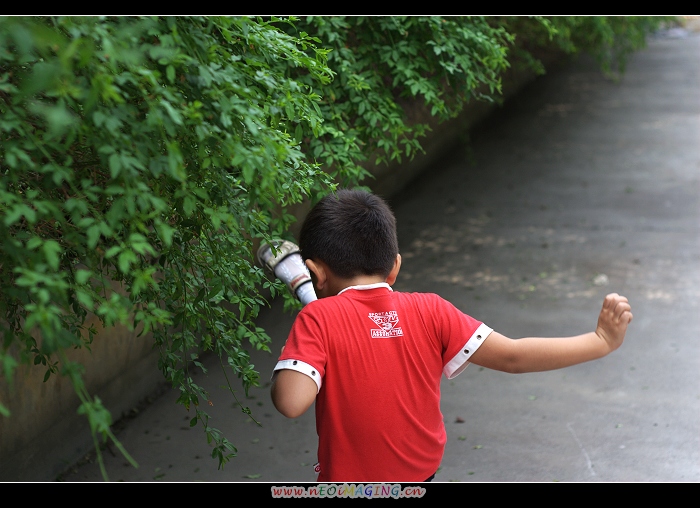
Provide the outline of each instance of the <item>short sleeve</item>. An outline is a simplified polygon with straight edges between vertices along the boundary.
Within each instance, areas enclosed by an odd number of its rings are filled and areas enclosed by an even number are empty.
[[[492,331],[490,327],[460,310],[447,300],[435,295],[435,303],[436,307],[433,312],[437,328],[436,332],[441,339],[443,351],[443,373],[449,379],[453,379],[463,371],[469,364],[469,359],[480,346]]]
[[[320,390],[322,385],[322,377],[316,368],[300,360],[290,359],[286,360],[279,360],[276,365],[271,379],[274,380],[275,376],[279,370],[285,369],[297,371],[310,377],[317,385],[317,394]]]
[[[461,349],[453,356],[449,358],[443,369],[444,374],[448,379],[452,379],[459,375],[469,364],[469,359],[472,355],[481,345],[488,336],[493,330],[482,322],[477,329],[472,334]]]
[[[274,369],[273,376],[276,371],[283,369],[289,369],[297,371],[311,377],[317,385],[317,389],[320,390],[325,372],[326,358],[326,350],[321,326],[312,314],[306,311],[310,307],[306,307],[298,314],[293,324],[283,350]]]

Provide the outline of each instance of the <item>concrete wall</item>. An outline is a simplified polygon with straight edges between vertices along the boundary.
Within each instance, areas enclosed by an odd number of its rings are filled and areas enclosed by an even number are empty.
[[[11,388],[4,379],[0,380],[0,400],[12,411],[9,418],[0,417],[0,481],[51,481],[93,447],[92,439],[87,419],[76,412],[80,402],[69,379],[65,376],[53,375],[44,383],[43,379],[47,369],[42,366],[19,366]],[[151,336],[139,336],[121,326],[107,331],[99,331],[91,347],[91,352],[84,349],[68,351],[68,358],[85,366],[84,380],[89,393],[100,398],[112,414],[113,420],[128,412],[140,401],[151,395],[159,385],[165,383],[157,365],[157,351],[152,349]]]
[[[52,376],[47,382],[43,382],[44,368],[23,366],[18,369],[12,388],[0,378],[0,400],[13,412],[10,418],[0,417],[0,481],[52,481],[94,447],[86,418],[75,413],[80,403],[69,380],[61,376]],[[148,397],[155,396],[165,385],[157,365],[158,353],[153,350],[151,336],[137,337],[137,333],[121,328],[98,333],[90,352],[79,349],[69,352],[70,358],[86,365],[85,380],[89,393],[100,398],[116,420],[128,414]],[[427,154],[417,156],[412,162],[372,168],[372,172],[376,179],[367,183],[376,193],[388,198],[400,191],[419,174],[464,138],[467,132],[499,106],[488,103],[473,103],[468,106],[460,117],[439,125],[432,121],[433,130],[429,137],[421,141]],[[512,68],[504,77],[504,99],[510,97],[536,78],[532,73]],[[562,55],[555,54],[542,58],[547,68],[562,60]],[[300,223],[309,207],[301,204],[295,211]],[[417,108],[413,117],[424,119],[430,118],[425,112]]]

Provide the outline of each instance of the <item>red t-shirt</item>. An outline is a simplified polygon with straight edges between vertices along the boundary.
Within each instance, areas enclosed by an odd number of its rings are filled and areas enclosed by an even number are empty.
[[[443,457],[446,433],[440,406],[440,380],[442,372],[451,379],[467,367],[470,356],[493,329],[467,315],[436,294],[395,292],[385,283],[347,288],[338,295],[311,302],[298,314],[275,369],[293,369],[310,376],[320,389],[316,399],[316,425],[319,438],[318,455],[320,470],[317,480],[325,482],[413,482],[425,480],[436,472]]]

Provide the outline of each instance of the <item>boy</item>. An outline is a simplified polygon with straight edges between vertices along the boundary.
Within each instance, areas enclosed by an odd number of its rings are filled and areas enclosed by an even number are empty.
[[[392,289],[401,265],[394,214],[379,196],[359,190],[341,190],[322,199],[308,214],[300,230],[299,250],[312,278],[318,299],[305,306],[296,318],[274,371],[271,394],[275,408],[288,418],[300,417],[315,401],[318,441],[318,482],[412,482],[431,481],[441,463],[447,436],[440,408],[440,381],[442,372],[451,380],[471,363],[508,373],[518,373],[554,370],[603,357],[621,345],[632,316],[627,298],[613,293],[605,297],[595,331],[572,337],[510,339],[461,311],[434,293],[396,293]]]

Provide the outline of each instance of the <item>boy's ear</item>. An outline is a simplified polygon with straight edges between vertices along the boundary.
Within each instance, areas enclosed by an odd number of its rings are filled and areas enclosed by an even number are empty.
[[[394,284],[400,270],[401,262],[401,258],[400,254],[397,254],[393,267],[386,279],[386,281],[390,286]]]
[[[310,259],[308,259],[304,262],[311,273],[314,285],[319,292],[324,288],[328,278],[326,271],[322,263],[318,263]]]

